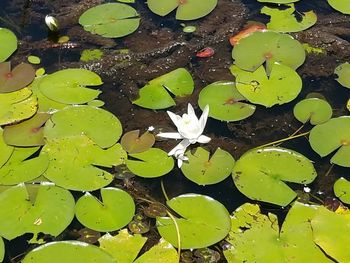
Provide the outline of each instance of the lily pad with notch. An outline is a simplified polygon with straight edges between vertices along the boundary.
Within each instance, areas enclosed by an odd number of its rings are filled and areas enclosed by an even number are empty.
[[[343,63],[336,67],[334,73],[339,76],[338,77],[336,80],[343,86],[350,89],[350,65],[347,61],[346,63]]]
[[[205,16],[208,14],[216,7],[218,0],[165,0],[161,1],[155,0],[148,0],[147,2],[148,6],[152,12],[156,13],[157,15],[164,16],[170,13],[176,9],[176,19],[181,20],[192,20],[200,18]]]
[[[80,223],[91,229],[102,232],[108,232],[117,230],[127,225],[133,218],[135,211],[135,204],[131,196],[123,190],[116,188],[110,187],[108,188],[104,188],[100,190],[101,194],[101,201],[89,193],[87,193],[77,201],[75,214]]]
[[[6,93],[16,91],[21,89],[25,87],[31,83],[34,80],[35,76],[35,71],[33,67],[29,64],[25,63],[22,63],[18,65],[12,70],[11,69],[11,63],[9,62],[2,62],[4,63],[0,63],[0,93]]]
[[[181,170],[186,177],[190,180],[200,185],[208,185],[217,183],[222,181],[228,177],[232,172],[233,167],[235,162],[234,158],[227,152],[219,148],[218,147],[210,159],[210,152],[201,147],[197,147],[192,154],[191,151],[187,151],[186,155],[188,158],[188,162],[184,162],[182,166],[181,165]]]
[[[139,15],[136,10],[132,7],[128,5],[120,3],[107,3],[98,5],[89,9],[82,14],[79,19],[79,23],[83,26],[86,31],[106,37],[111,38],[122,37],[130,34],[134,32],[139,27],[140,19]]]
[[[350,8],[349,1],[347,0],[327,0],[330,5],[336,10],[345,14],[350,14]]]
[[[294,70],[287,66],[275,63],[271,70],[270,76],[267,75],[264,66],[261,66],[253,72],[243,70],[234,65],[230,67],[231,72],[236,78],[236,86],[238,91],[251,102],[269,107],[277,104],[279,105],[290,102],[298,96],[302,88],[302,80],[298,74]]]
[[[16,51],[17,47],[17,38],[15,34],[10,30],[5,28],[1,28],[0,26],[0,62],[2,62],[6,60],[8,58]]]
[[[143,152],[151,148],[155,142],[155,138],[153,134],[152,134],[147,131],[140,136],[140,130],[135,130],[127,132],[123,135],[120,142],[124,150],[131,154]]]
[[[191,75],[185,68],[179,68],[168,73],[158,77],[152,80],[146,85],[139,90],[139,98],[131,102],[144,108],[155,109],[164,109],[175,105],[176,104],[174,100],[169,93],[169,92],[177,97],[181,97],[186,96],[192,94],[194,87],[194,82]]]
[[[350,204],[350,182],[344,178],[342,177],[341,176],[334,184],[334,192],[337,197],[344,203]]]
[[[253,149],[248,151],[241,156],[234,166],[232,175],[235,184],[239,191],[251,199],[275,204],[281,206],[286,206],[298,195],[284,183],[289,182],[303,184],[309,184],[316,178],[317,174],[311,161],[304,156],[294,151],[279,147],[265,147],[267,148]]]
[[[191,249],[207,247],[216,243],[223,239],[229,232],[231,227],[229,214],[225,207],[219,202],[208,196],[196,194],[184,194],[167,201],[167,205],[180,217],[175,217],[176,223],[179,229],[180,239],[182,249]],[[178,247],[178,239],[176,227],[171,217],[157,217],[157,227],[158,231],[162,237],[176,247]]]
[[[310,121],[311,124],[314,125],[320,124],[328,121],[332,116],[332,109],[328,102],[322,99],[314,98],[308,98],[303,100],[302,100],[295,105],[293,111],[295,118],[299,121],[303,123]]]
[[[256,106],[242,102],[247,99],[239,93],[234,82],[230,81],[218,81],[207,86],[202,89],[199,96],[198,104],[202,111],[208,104],[210,109],[209,116],[216,119],[224,121],[236,121],[241,120],[247,118],[255,112]]]
[[[341,116],[343,117],[333,118],[326,122],[322,124],[317,125],[312,129],[310,133],[309,140],[312,149],[322,157],[326,156],[335,151],[336,151],[332,158],[330,160],[331,163],[346,167],[350,167],[350,116]]]

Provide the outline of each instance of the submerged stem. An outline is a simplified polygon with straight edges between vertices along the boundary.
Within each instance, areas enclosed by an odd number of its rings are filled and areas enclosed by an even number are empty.
[[[326,178],[330,173],[332,169],[334,166],[333,162],[330,167],[327,171],[325,175]]]
[[[261,148],[277,144],[293,139],[307,135],[311,132],[309,131],[307,132],[305,132],[297,135],[293,135],[286,138],[281,139],[276,141],[271,142],[257,147],[255,148]]]
[[[180,262],[181,252],[181,239],[180,234],[179,227],[174,216],[171,214],[169,210],[167,210],[167,213],[170,218],[171,218],[174,223],[176,231],[178,247],[177,251],[178,253],[178,258]]]
[[[163,178],[161,181],[161,188],[164,196],[167,202],[168,200],[169,202],[169,199],[167,193],[166,193],[163,181]]]
[[[290,135],[286,138],[290,138],[294,136],[301,130],[302,130],[305,125],[305,123],[303,124],[295,131]],[[277,144],[274,146],[278,146],[284,142],[281,142]]]

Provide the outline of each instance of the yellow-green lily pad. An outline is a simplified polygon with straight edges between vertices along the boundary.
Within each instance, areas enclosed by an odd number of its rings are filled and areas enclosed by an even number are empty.
[[[334,192],[337,197],[343,202],[349,204],[350,204],[350,182],[344,178],[342,177],[335,182],[334,187]]]
[[[343,63],[336,67],[334,73],[338,75],[338,77],[336,80],[343,86],[350,89],[350,65],[347,61],[346,63]]]
[[[336,10],[341,12],[345,14],[350,14],[350,8],[349,1],[347,0],[328,0],[328,3]]]
[[[158,244],[152,247],[133,262],[134,263],[150,263],[148,262],[157,263],[178,263],[179,259],[178,254],[176,250],[170,243],[163,239],[161,239]]]
[[[316,98],[308,98],[301,101],[296,104],[293,110],[294,115],[297,120],[303,123],[310,121],[311,124],[314,125],[320,124],[325,122],[329,120],[332,116],[332,109],[328,102],[322,99]]]
[[[4,28],[0,28],[0,62],[2,62],[4,61],[11,56],[13,52],[17,49],[17,38],[15,34],[11,31],[8,29]]]
[[[14,150],[14,147],[9,145],[4,141],[3,136],[3,130],[0,126],[0,153],[1,151],[0,160],[0,168],[6,163],[12,154]]]
[[[0,237],[0,262],[4,262],[3,261],[5,254],[5,247],[3,239]]]

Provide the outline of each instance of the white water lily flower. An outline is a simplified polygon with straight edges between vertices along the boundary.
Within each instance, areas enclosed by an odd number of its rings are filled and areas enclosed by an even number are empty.
[[[206,105],[200,118],[198,119],[191,104],[188,104],[188,112],[182,115],[182,117],[171,112],[167,111],[169,116],[177,128],[178,132],[161,133],[157,134],[158,137],[174,139],[183,139],[180,143],[167,154],[170,156],[174,155],[178,161],[178,165],[180,168],[183,162],[189,160],[184,154],[188,146],[197,142],[202,143],[207,143],[211,140],[208,136],[202,135],[207,121],[209,111],[209,107],[210,106]]]

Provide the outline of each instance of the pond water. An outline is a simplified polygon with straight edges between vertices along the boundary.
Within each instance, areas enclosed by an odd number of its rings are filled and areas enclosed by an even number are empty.
[[[153,110],[142,108],[131,103],[137,96],[138,90],[151,80],[166,73],[181,67],[187,68],[194,80],[195,86],[194,94],[181,98],[176,98],[176,105],[169,110],[181,116],[186,111],[188,102],[193,104],[198,117],[201,113],[197,102],[200,91],[206,86],[216,81],[228,80],[235,81],[229,69],[233,62],[231,55],[232,47],[227,39],[241,31],[248,21],[268,22],[268,17],[260,14],[263,4],[253,0],[219,0],[218,6],[206,17],[183,23],[196,27],[196,32],[184,34],[182,22],[174,19],[174,12],[164,17],[160,17],[149,10],[145,1],[138,0],[132,5],[141,15],[141,24],[133,34],[117,39],[104,38],[84,31],[78,23],[79,16],[88,8],[109,1],[97,0],[76,1],[26,0],[1,0],[0,5],[0,26],[12,30],[19,39],[18,51],[11,57],[12,66],[25,61],[28,55],[35,55],[41,58],[41,66],[49,73],[66,68],[85,68],[94,71],[100,75],[104,83],[100,88],[103,93],[98,97],[105,102],[104,108],[119,118],[125,132],[137,129],[145,131],[151,126],[164,131],[175,131],[175,127],[164,110]],[[293,109],[296,103],[312,92],[321,93],[328,101],[333,109],[333,117],[349,115],[345,106],[350,96],[350,91],[335,81],[334,68],[343,62],[350,61],[350,17],[336,12],[324,1],[309,1],[303,0],[295,5],[298,12],[313,10],[318,14],[318,23],[309,30],[290,34],[300,41],[326,50],[326,54],[308,54],[305,62],[297,71],[302,78],[303,88],[297,98],[289,103],[269,108],[259,106],[250,118],[230,123],[209,118],[204,133],[212,139],[210,143],[202,146],[213,152],[219,147],[230,153],[237,160],[248,150],[276,140],[288,137],[302,125],[293,117]],[[283,208],[268,203],[253,201],[237,190],[231,176],[218,184],[202,186],[188,180],[176,166],[168,175],[158,178],[147,178],[135,177],[123,179],[115,179],[110,185],[120,187],[131,193],[136,201],[136,211],[142,215],[143,201],[137,201],[136,197],[151,198],[165,204],[165,198],[161,189],[161,181],[170,198],[186,193],[196,193],[210,196],[223,204],[230,213],[246,202],[260,203],[263,212],[271,212],[279,216],[281,224],[290,207]],[[318,177],[310,184],[312,201],[318,203],[335,198],[333,191],[333,184],[337,179],[350,173],[348,168],[335,165],[331,170],[330,156],[322,158],[311,148],[306,136],[285,142],[280,146],[297,151],[313,161]],[[6,249],[5,262],[19,262],[25,254],[38,245],[28,245],[26,241],[32,236],[27,234],[5,243]],[[70,226],[56,238],[43,236],[46,241],[78,239],[77,231],[84,227],[75,219]],[[81,52],[86,49],[101,49],[104,53],[102,60],[97,62],[79,62]],[[157,242],[159,235],[156,230],[154,219],[145,219],[150,225],[151,231],[145,235],[149,237],[144,252]],[[59,20],[60,30],[55,33],[49,32],[43,20],[48,13]],[[173,140],[156,141],[156,146],[168,152],[178,143]],[[216,52],[213,56],[206,58],[196,57],[197,51],[210,46]],[[211,247],[222,255],[219,262],[227,262],[223,257],[221,243]],[[57,44],[58,37],[68,35],[70,39],[67,43]],[[288,184],[294,189],[303,192],[304,186],[300,184]],[[128,49],[128,57],[115,51]],[[72,193],[76,199],[83,195],[80,191]],[[313,125],[306,124],[302,131],[309,131]],[[108,170],[116,175],[119,168]],[[213,262],[200,260],[192,262]]]

